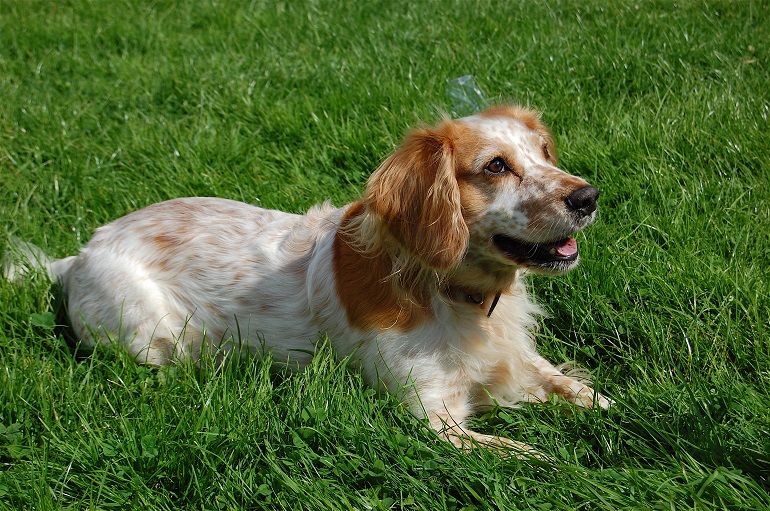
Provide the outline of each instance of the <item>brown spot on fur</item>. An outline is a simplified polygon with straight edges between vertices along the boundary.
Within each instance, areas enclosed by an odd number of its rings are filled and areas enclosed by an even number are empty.
[[[488,380],[488,384],[491,386],[495,386],[504,385],[508,382],[512,381],[513,377],[510,370],[510,366],[508,364],[500,363],[490,369]]]
[[[157,250],[162,252],[169,251],[180,246],[182,244],[182,240],[178,237],[172,234],[158,234],[152,238],[152,243],[156,246]]]
[[[244,280],[250,276],[250,273],[248,269],[237,269],[233,275],[232,280],[232,282],[236,283],[240,282]]]
[[[150,342],[147,354],[141,353],[139,355],[140,359],[142,355],[146,356],[149,360],[151,356],[154,363],[166,363],[170,362],[174,354],[175,348],[175,340],[164,337],[154,337]]]
[[[482,214],[493,201],[497,192],[497,188],[494,183],[480,175],[466,175],[458,177],[458,185],[460,190],[463,215],[467,221],[471,218]]]
[[[354,248],[355,242],[343,229],[351,217],[361,213],[363,209],[361,202],[353,205],[344,218],[340,229],[336,234],[333,246],[333,264],[337,294],[347,313],[348,322],[352,327],[365,331],[375,329],[383,330],[395,328],[401,331],[409,331],[432,316],[428,303],[427,291],[423,296],[401,297],[390,275],[392,267],[391,258],[382,253],[364,254]]]
[[[570,402],[575,402],[577,395],[575,389],[572,388],[572,384],[576,381],[568,377],[558,374],[548,378],[541,380],[541,387],[545,395],[558,395]],[[583,387],[581,384],[581,390]]]
[[[205,306],[209,313],[215,317],[219,320],[223,322],[230,318],[226,315],[220,308],[215,305],[211,303],[206,303]]]
[[[257,306],[258,302],[254,297],[248,296],[239,296],[235,298],[235,300],[239,307],[244,308],[248,310],[252,310]]]
[[[271,301],[267,298],[263,298],[258,304],[257,308],[257,312],[263,315],[269,315],[281,310],[280,309],[279,301]]]
[[[155,257],[147,260],[147,269],[153,271],[151,270],[156,270],[161,272],[165,272],[169,271],[172,267],[170,260],[170,258],[164,257]]]

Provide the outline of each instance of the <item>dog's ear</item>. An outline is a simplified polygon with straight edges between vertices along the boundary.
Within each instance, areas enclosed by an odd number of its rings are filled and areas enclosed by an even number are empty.
[[[439,127],[415,130],[409,134],[399,149],[384,162],[370,178],[364,200],[369,210],[380,218],[385,228],[395,240],[423,265],[438,271],[446,271],[460,262],[466,252],[469,235],[468,228],[462,214],[460,192],[456,177],[456,157],[450,122]]]

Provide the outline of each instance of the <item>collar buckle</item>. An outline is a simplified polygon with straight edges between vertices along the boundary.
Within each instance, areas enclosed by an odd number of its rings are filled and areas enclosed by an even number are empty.
[[[477,305],[483,305],[486,297],[483,293],[476,293],[472,294],[462,291],[466,302],[471,303]],[[491,317],[492,312],[493,312],[497,305],[501,295],[501,292],[497,292],[495,295],[487,314],[487,317]]]

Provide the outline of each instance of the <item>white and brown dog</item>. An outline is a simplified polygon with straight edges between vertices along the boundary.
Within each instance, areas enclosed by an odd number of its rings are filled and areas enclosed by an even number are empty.
[[[528,296],[522,273],[562,274],[578,265],[578,247],[572,235],[594,221],[599,191],[582,179],[559,170],[552,135],[534,112],[519,107],[497,107],[472,116],[413,131],[370,178],[362,199],[338,210],[326,204],[301,216],[217,198],[184,198],[155,204],[101,227],[79,254],[48,265],[62,286],[71,325],[83,345],[119,341],[142,363],[164,365],[184,357],[199,357],[204,347],[223,355],[244,346],[244,353],[258,354],[267,347],[276,361],[302,366],[309,361],[320,336],[328,336],[337,354],[357,359],[368,384],[395,393],[446,438],[459,446],[477,443],[527,448],[510,440],[479,434],[464,427],[469,414],[494,405],[511,406],[523,401],[538,402],[555,393],[580,406],[608,408],[610,401],[579,381],[564,374],[537,353],[532,336],[540,309]]]

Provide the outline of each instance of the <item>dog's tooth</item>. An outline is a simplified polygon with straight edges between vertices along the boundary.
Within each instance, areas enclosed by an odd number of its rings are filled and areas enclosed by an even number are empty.
[[[550,250],[548,251],[550,255],[556,255],[556,249],[552,247],[552,248],[548,249]]]

